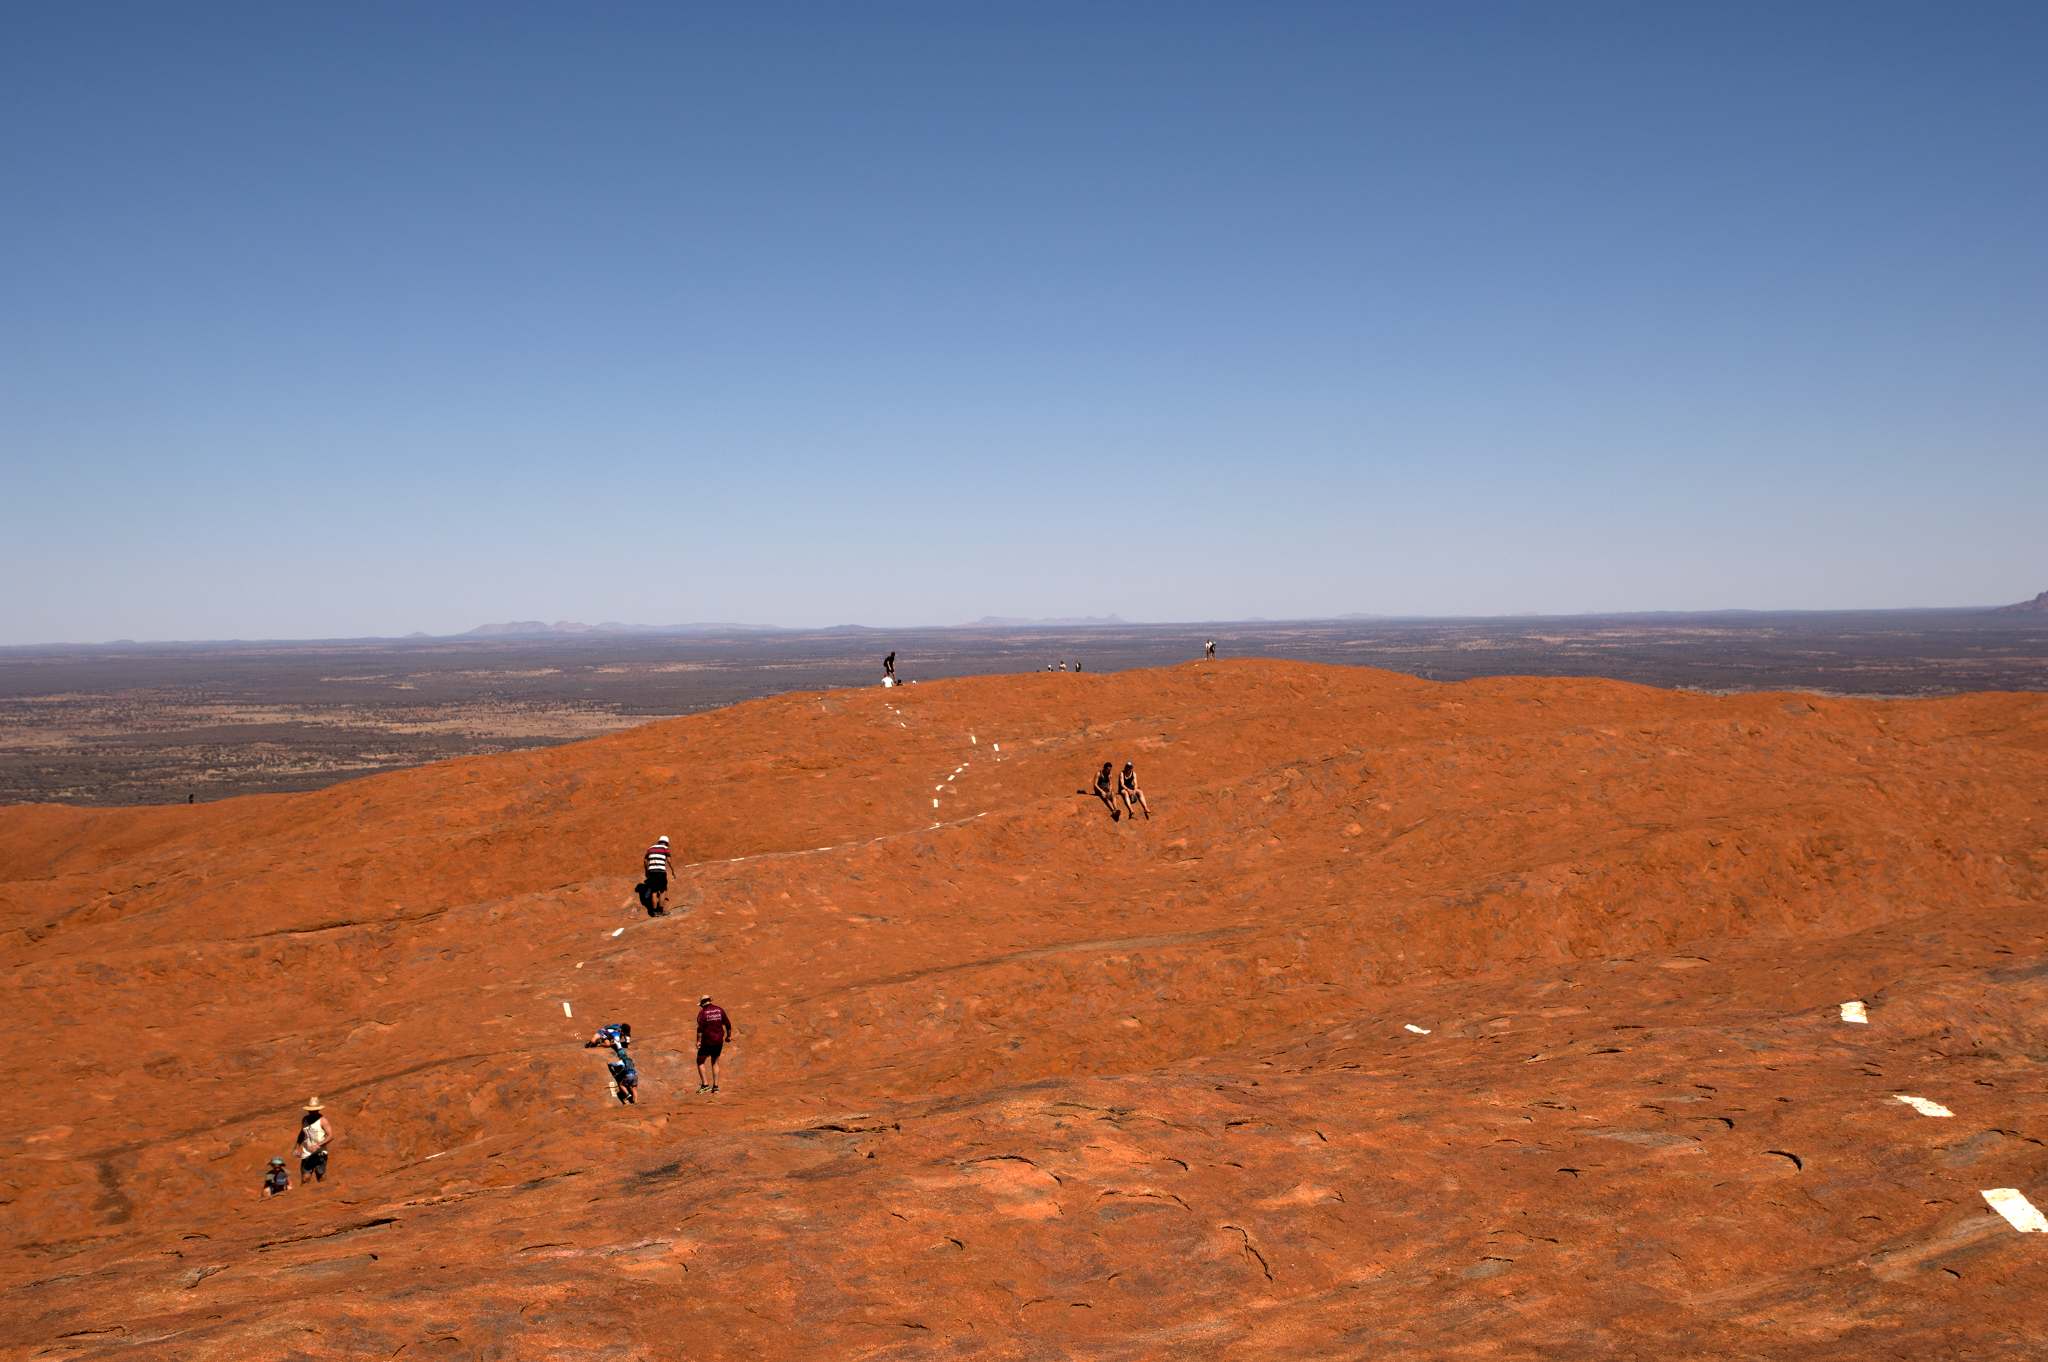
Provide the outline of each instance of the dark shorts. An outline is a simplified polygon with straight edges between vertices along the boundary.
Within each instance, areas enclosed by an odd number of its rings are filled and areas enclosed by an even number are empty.
[[[646,883],[651,894],[658,894],[666,893],[668,886],[668,876],[665,870],[657,871],[649,870],[646,875]]]
[[[312,1157],[300,1159],[300,1172],[301,1180],[311,1176],[315,1181],[323,1180],[328,1161],[328,1153],[324,1150]]]
[[[715,1042],[700,1040],[697,1055],[697,1062],[701,1064],[718,1059],[722,1053],[723,1041]]]

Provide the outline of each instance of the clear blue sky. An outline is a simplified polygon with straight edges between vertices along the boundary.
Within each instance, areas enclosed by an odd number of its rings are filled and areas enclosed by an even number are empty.
[[[166,5],[10,5],[0,43],[0,642],[446,633],[503,619],[909,624],[1115,612],[1128,619],[2000,604],[2048,589],[2048,5],[2032,4],[1466,4]]]

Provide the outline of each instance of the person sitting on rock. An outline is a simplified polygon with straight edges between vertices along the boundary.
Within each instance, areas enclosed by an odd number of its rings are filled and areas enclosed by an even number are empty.
[[[1111,813],[1113,822],[1121,817],[1114,792],[1115,782],[1113,774],[1113,762],[1105,761],[1095,779],[1092,791],[1082,791],[1078,793],[1091,793],[1102,801]]]
[[[1149,822],[1150,814],[1143,792],[1137,785],[1134,762],[1126,761],[1120,777],[1118,793],[1129,813],[1135,817],[1140,806],[1144,809],[1145,817]]]
[[[270,1158],[263,1182],[264,1194],[268,1198],[291,1190],[285,1159],[281,1156],[274,1156]]]

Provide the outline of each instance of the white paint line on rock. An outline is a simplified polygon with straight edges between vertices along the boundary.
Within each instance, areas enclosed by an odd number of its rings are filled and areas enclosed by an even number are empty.
[[[1894,1094],[1896,1100],[1911,1107],[1923,1116],[1947,1118],[1953,1116],[1953,1112],[1944,1106],[1928,1099],[1900,1094]]]
[[[1981,1196],[2020,1233],[2048,1233],[2048,1220],[2018,1189],[2008,1188],[1983,1189]]]
[[[615,938],[622,934],[625,929],[626,928],[622,927],[615,930],[611,935]]]
[[[1840,1004],[1840,1020],[1846,1023],[1867,1024],[1869,1020],[1865,1003],[1859,1000],[1853,1000]]]
[[[1424,1035],[1431,1034],[1430,1031],[1412,1024],[1405,1024],[1405,1029],[1411,1032]]]
[[[573,1017],[573,1013],[570,1004],[566,1001],[562,1004],[565,1016]]]

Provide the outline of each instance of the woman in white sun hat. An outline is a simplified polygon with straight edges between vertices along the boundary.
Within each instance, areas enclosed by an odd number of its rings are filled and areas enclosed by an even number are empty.
[[[309,1179],[323,1182],[328,1163],[328,1147],[335,1133],[332,1122],[325,1117],[323,1104],[319,1096],[313,1096],[303,1111],[298,1141],[301,1187]]]

